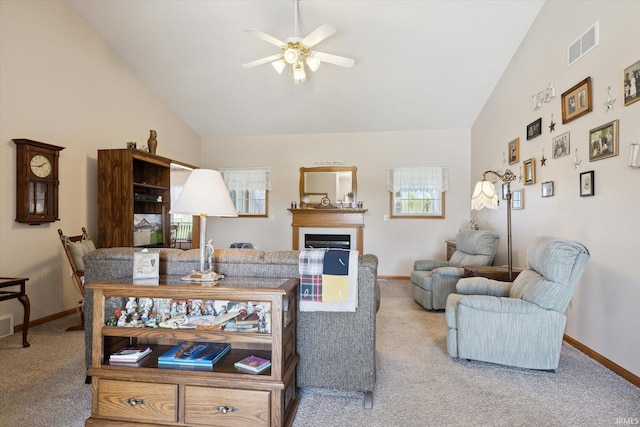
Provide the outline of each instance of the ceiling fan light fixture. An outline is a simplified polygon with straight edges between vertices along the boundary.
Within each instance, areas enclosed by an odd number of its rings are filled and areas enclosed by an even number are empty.
[[[282,59],[272,62],[272,66],[274,67],[278,74],[282,74],[282,72],[286,66],[286,61],[285,63],[284,59]]]
[[[306,63],[313,72],[317,71],[320,65],[320,60],[315,57],[314,57],[312,53],[306,60]]]
[[[298,49],[290,48],[289,48],[284,51],[284,53],[283,57],[285,62],[292,65],[297,63],[299,58],[299,53]]]
[[[301,83],[306,81],[306,74],[304,68],[304,66],[300,61],[293,66],[293,78],[296,84],[297,83]]]

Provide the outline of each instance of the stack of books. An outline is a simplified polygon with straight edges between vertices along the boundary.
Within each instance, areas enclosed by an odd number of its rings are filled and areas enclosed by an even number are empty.
[[[246,370],[253,373],[257,373],[261,372],[271,366],[271,361],[254,355],[252,355],[234,363],[235,367],[242,370]]]
[[[152,352],[151,348],[142,346],[143,347],[133,347],[124,347],[116,352],[111,354],[109,358],[109,364],[130,364],[134,365],[140,360]]]
[[[193,342],[189,341],[181,343],[162,355],[158,357],[158,367],[165,368],[173,368],[177,369],[184,368],[191,369],[189,368],[211,369],[215,363],[221,359],[231,348],[230,344],[220,343]]]

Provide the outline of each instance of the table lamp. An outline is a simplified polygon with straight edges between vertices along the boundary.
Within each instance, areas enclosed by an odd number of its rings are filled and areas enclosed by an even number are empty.
[[[187,280],[214,281],[220,277],[214,270],[205,271],[205,256],[206,224],[207,217],[237,217],[238,215],[220,172],[206,169],[195,169],[190,174],[186,181],[182,190],[169,213],[176,214],[198,215],[200,219],[200,270],[183,279]]]
[[[506,199],[507,203],[507,233],[508,255],[508,273],[509,281],[512,281],[512,272],[513,268],[512,261],[512,248],[511,225],[511,202],[512,196],[510,184],[517,178],[511,170],[507,169],[503,174],[495,171],[490,170],[483,172],[483,179],[476,184],[471,201],[471,206],[472,210],[480,210],[484,208],[497,209],[498,205],[498,196],[492,183],[486,179],[486,174],[492,174],[499,178],[504,183],[507,185]]]

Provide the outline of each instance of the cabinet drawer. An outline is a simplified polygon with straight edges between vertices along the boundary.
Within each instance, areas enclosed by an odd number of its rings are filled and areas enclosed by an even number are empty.
[[[165,422],[177,422],[177,386],[170,384],[160,384],[103,379],[98,379],[98,386],[97,415],[102,418],[126,419],[132,421]]]
[[[219,389],[207,387],[191,386],[185,386],[185,423],[190,424],[225,426],[268,426],[270,422],[270,411],[269,406],[270,392],[262,391],[227,389]]]

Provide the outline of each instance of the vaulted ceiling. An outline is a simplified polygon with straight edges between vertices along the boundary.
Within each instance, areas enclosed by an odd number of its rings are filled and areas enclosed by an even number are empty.
[[[240,65],[280,52],[277,47],[245,33],[245,29],[254,28],[282,40],[295,35],[295,0],[67,0],[69,4],[154,91],[201,136],[297,134],[339,132],[364,132],[470,128],[526,34],[545,0],[456,1],[301,0],[299,4],[300,35],[304,37],[323,23],[331,24],[337,32],[315,46],[315,50],[356,59],[353,69],[325,63],[314,73],[307,71],[307,82],[296,84],[286,71],[280,75],[268,64],[247,70]]]

